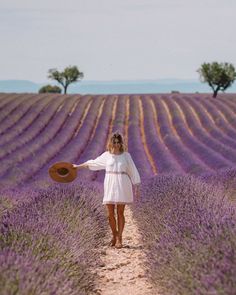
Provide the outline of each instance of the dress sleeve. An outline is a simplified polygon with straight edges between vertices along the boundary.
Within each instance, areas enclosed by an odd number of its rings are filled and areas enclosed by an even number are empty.
[[[106,162],[107,156],[107,152],[105,152],[103,153],[95,159],[92,159],[87,161],[82,164],[85,164],[89,166],[87,167],[91,170],[102,170],[106,168]]]
[[[131,156],[128,152],[127,154],[128,162],[128,171],[127,171],[129,175],[131,178],[133,184],[137,184],[142,182],[141,181],[139,173]]]

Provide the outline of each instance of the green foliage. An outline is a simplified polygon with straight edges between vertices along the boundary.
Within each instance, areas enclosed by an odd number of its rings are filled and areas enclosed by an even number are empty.
[[[213,62],[211,63],[203,63],[199,69],[196,71],[200,74],[200,78],[202,82],[205,82],[209,84],[209,85],[213,90],[213,97],[216,97],[219,90],[225,91],[227,88],[231,86],[236,78],[236,74],[235,69],[233,65],[229,63],[221,63]]]
[[[44,86],[39,89],[39,93],[61,93],[61,88],[57,86],[53,86],[48,84],[49,85]]]
[[[48,78],[55,80],[60,84],[62,85],[64,89],[64,93],[66,94],[68,86],[72,83],[74,83],[83,78],[84,76],[83,72],[80,72],[77,66],[69,66],[64,69],[64,71],[60,72],[56,69],[50,69],[49,72]]]

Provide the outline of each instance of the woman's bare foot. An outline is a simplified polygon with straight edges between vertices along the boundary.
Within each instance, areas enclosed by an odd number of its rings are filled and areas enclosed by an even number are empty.
[[[115,246],[117,248],[122,248],[123,247],[122,242],[122,238],[121,237],[117,237],[116,243]]]
[[[116,232],[115,237],[113,234],[113,237],[109,243],[110,246],[115,246],[116,242],[116,237],[117,239],[118,232]]]
[[[109,246],[115,246],[116,242],[116,237],[113,237],[109,243]]]

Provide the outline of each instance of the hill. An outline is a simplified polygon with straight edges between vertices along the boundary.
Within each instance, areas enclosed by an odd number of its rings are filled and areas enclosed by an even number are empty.
[[[119,130],[124,134],[127,148],[132,155],[143,179],[162,173],[178,172],[196,175],[235,166],[236,162],[236,108],[235,95],[228,94],[220,95],[218,99],[213,99],[210,94],[201,94],[123,95],[99,95],[15,94],[0,94],[0,147],[0,162],[1,166],[0,177],[1,182],[7,185],[13,185],[28,181],[49,182],[48,173],[49,166],[58,161],[66,161],[74,163],[80,163],[96,157],[104,151],[110,134],[115,130]],[[80,178],[102,181],[104,177],[104,171],[80,171]]]
[[[145,295],[150,294],[177,295],[210,294],[234,294],[236,283],[235,239],[236,235],[235,202],[236,190],[236,105],[235,94],[222,94],[215,100],[208,94],[178,94],[94,95],[26,94],[0,94],[0,227],[1,237],[0,266],[0,289],[5,295],[10,292],[44,294],[116,294],[118,285],[121,293]],[[112,132],[118,130],[123,133],[126,146],[136,165],[141,176],[140,197],[134,196],[134,203],[125,210],[125,232],[122,250],[109,245],[111,234],[102,203],[104,171],[79,170],[77,178],[71,183],[56,183],[49,178],[48,171],[51,164],[60,161],[65,161],[79,164],[89,159],[94,159],[104,152]],[[123,226],[118,220],[118,231]]]

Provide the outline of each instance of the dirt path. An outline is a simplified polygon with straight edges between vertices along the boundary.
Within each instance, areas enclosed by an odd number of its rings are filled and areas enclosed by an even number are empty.
[[[96,282],[97,288],[94,294],[109,295],[158,295],[153,289],[148,280],[148,274],[144,271],[143,262],[145,259],[145,255],[143,251],[145,244],[144,246],[141,242],[140,234],[132,216],[132,212],[129,205],[126,205],[125,210],[125,226],[123,234],[123,248],[119,249],[109,246],[104,246],[100,249],[100,253],[102,260],[102,264],[94,268],[93,272],[98,274],[100,279]],[[107,240],[105,244],[108,244],[109,240]]]

